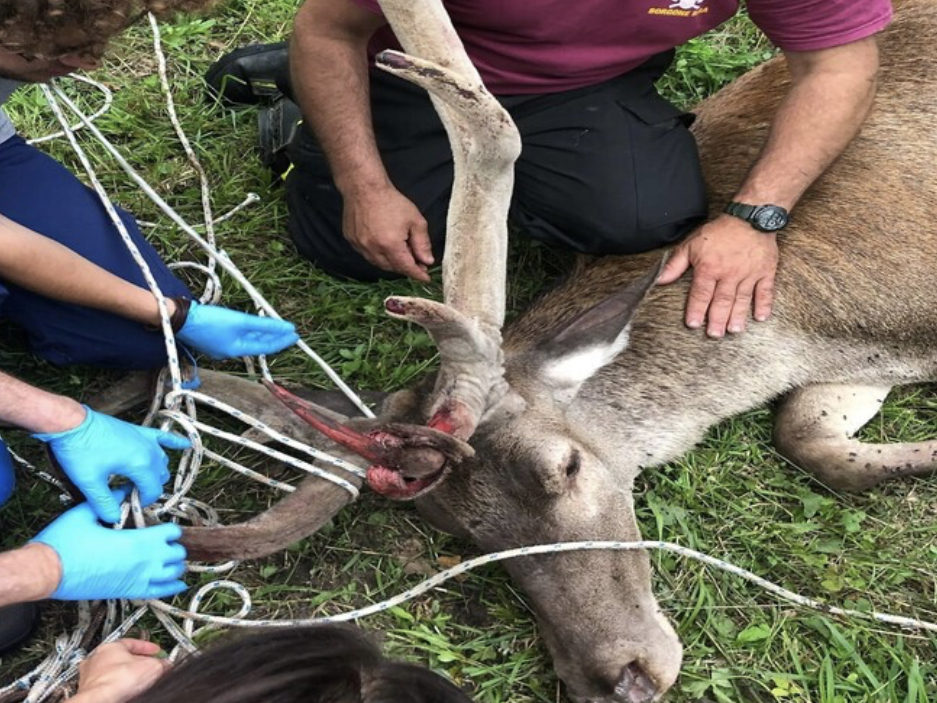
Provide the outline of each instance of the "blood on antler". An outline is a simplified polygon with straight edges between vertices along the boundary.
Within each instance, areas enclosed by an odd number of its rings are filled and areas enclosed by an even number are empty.
[[[469,445],[455,437],[430,427],[392,422],[364,431],[343,424],[323,413],[322,409],[300,398],[274,383],[265,381],[266,385],[277,398],[318,432],[372,463],[367,473],[368,484],[385,496],[398,499],[411,499],[417,497],[430,488],[453,467],[475,453]]]

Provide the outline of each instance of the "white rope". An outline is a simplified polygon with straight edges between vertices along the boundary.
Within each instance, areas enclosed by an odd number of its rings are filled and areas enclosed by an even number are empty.
[[[206,404],[231,416],[261,432],[277,442],[308,455],[314,459],[324,461],[345,471],[364,478],[367,473],[358,466],[340,458],[334,457],[311,446],[307,445],[277,431],[261,421],[242,411],[212,397],[194,390],[181,389],[177,391],[173,391],[167,396],[167,400],[172,397],[183,396]],[[244,438],[238,437],[230,440],[284,461],[286,456]]]
[[[153,35],[154,54],[156,54],[159,79],[166,100],[167,112],[176,134],[190,164],[198,175],[200,186],[200,195],[202,207],[206,242],[214,250],[216,241],[214,226],[214,218],[211,205],[210,187],[207,176],[199,160],[195,154],[188,138],[181,126],[175,108],[175,104],[168,78],[166,57],[162,47],[160,30],[156,18],[152,13],[148,13],[148,19]],[[218,259],[210,255],[208,265],[209,269],[213,273]]]
[[[282,462],[293,466],[307,473],[311,474],[340,486],[346,490],[356,499],[359,493],[357,487],[342,478],[324,471],[316,467],[296,459],[288,455],[264,446],[256,442],[239,437],[201,422],[192,422],[191,426],[196,430],[228,441],[266,454]],[[186,416],[176,411],[163,411],[162,415],[170,418],[184,426],[190,421]],[[190,486],[185,485],[186,492]]]
[[[245,208],[253,204],[260,202],[260,196],[250,191],[242,202],[223,215],[215,218],[212,223],[216,225],[230,219]],[[155,228],[160,226],[156,223],[150,222],[137,219],[138,226],[146,228]],[[194,225],[195,229],[204,228],[206,225]]]
[[[182,618],[219,625],[239,627],[286,627],[322,623],[356,620],[390,609],[415,598],[462,574],[485,565],[510,559],[575,551],[609,550],[614,551],[660,550],[681,555],[742,578],[789,602],[828,614],[877,621],[907,629],[937,632],[937,623],[877,612],[866,612],[835,607],[800,595],[773,583],[747,570],[720,559],[680,545],[662,541],[646,540],[632,542],[610,541],[585,541],[527,546],[476,557],[440,572],[401,594],[376,604],[337,615],[295,620],[256,620],[208,615],[197,612],[202,599],[195,597],[188,611],[175,608],[161,601],[150,601],[152,606]]]
[[[60,491],[59,500],[64,504],[71,503],[72,500],[65,485],[61,481],[45,471],[38,468],[8,447],[6,447],[13,459],[38,478],[43,481],[55,487]]]
[[[89,116],[88,120],[93,122],[108,111],[111,107],[113,103],[113,93],[107,86],[86,76],[80,75],[73,75],[71,78],[90,85],[99,90],[104,95],[104,101],[101,107]],[[33,139],[27,140],[27,144],[34,145],[46,142],[66,135],[64,131],[59,131],[54,133]],[[75,132],[83,128],[83,124],[80,121],[70,126],[71,131]]]

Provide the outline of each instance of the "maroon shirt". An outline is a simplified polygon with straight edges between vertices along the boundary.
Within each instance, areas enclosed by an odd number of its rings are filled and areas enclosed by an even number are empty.
[[[502,95],[558,92],[596,84],[631,70],[653,55],[672,48],[719,25],[739,11],[739,0],[442,0],[469,55],[491,92]],[[748,0],[749,15],[776,46],[791,51],[815,50],[848,43],[871,35],[883,28],[891,18],[891,0]],[[389,27],[377,31],[370,45],[371,55],[385,48],[400,48]],[[351,0],[372,12],[380,12],[377,0]]]

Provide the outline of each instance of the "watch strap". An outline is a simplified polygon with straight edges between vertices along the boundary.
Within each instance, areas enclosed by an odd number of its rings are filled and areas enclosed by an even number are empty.
[[[749,205],[733,201],[728,203],[724,209],[726,213],[750,222],[752,217],[757,210],[759,206]]]

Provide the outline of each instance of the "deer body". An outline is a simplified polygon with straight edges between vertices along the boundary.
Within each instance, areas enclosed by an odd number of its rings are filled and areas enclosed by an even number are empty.
[[[876,105],[857,139],[796,207],[790,228],[781,237],[775,314],[742,334],[717,340],[682,325],[689,281],[655,287],[661,254],[605,258],[580,268],[505,330],[498,350],[499,332],[473,302],[454,314],[438,304],[392,298],[389,311],[425,325],[440,343],[444,368],[433,394],[405,391],[390,398],[382,418],[434,424],[439,417],[462,417],[453,435],[470,441],[474,454],[417,499],[418,508],[438,527],[470,538],[485,551],[552,542],[639,539],[632,497],[633,481],[642,470],[681,456],[719,421],[783,396],[774,436],[779,451],[835,488],[862,488],[889,477],[930,472],[937,466],[937,442],[866,446],[851,436],[875,414],[891,386],[937,380],[937,229],[933,208],[937,191],[937,72],[937,8],[933,0],[907,0],[881,39],[882,68]],[[529,596],[558,672],[576,702],[633,703],[657,700],[676,681],[682,648],[651,593],[649,560],[645,554],[583,552],[520,558],[505,564]],[[722,209],[759,153],[788,77],[783,61],[774,58],[699,105],[696,132],[714,213]],[[297,493],[249,526],[185,532],[192,553],[230,557],[256,556],[276,548],[278,526],[290,522],[293,534],[310,532],[328,518],[304,516]],[[487,267],[476,262],[472,285],[485,285]],[[464,288],[446,300],[472,300]],[[497,290],[474,300],[503,300]],[[473,250],[467,240],[459,240],[458,254]],[[456,129],[463,136],[473,130],[470,123]],[[505,136],[505,155],[514,142]],[[494,110],[491,124],[504,116]]]
[[[876,105],[861,134],[798,207],[789,230],[781,235],[775,312],[767,322],[752,325],[747,333],[717,341],[678,324],[688,289],[686,283],[651,289],[634,316],[627,349],[585,385],[568,413],[594,428],[600,418],[614,426],[613,452],[645,467],[673,459],[692,447],[713,424],[799,388],[818,385],[876,387],[876,401],[893,385],[937,380],[937,223],[933,210],[937,188],[937,137],[924,127],[937,113],[937,80],[926,68],[937,33],[937,23],[908,7],[882,40],[882,83]],[[759,151],[786,78],[783,62],[775,59],[736,81],[699,107],[696,133],[715,212],[725,204]],[[529,344],[538,330],[553,328],[577,307],[594,304],[650,269],[656,254],[600,260],[543,300],[505,334],[506,355]],[[853,405],[847,394],[836,391],[829,402]],[[783,436],[787,426],[778,429],[785,447],[797,439]],[[787,407],[781,415],[788,424],[795,409]],[[925,2],[913,8],[933,11]],[[786,402],[796,405],[799,393]]]

